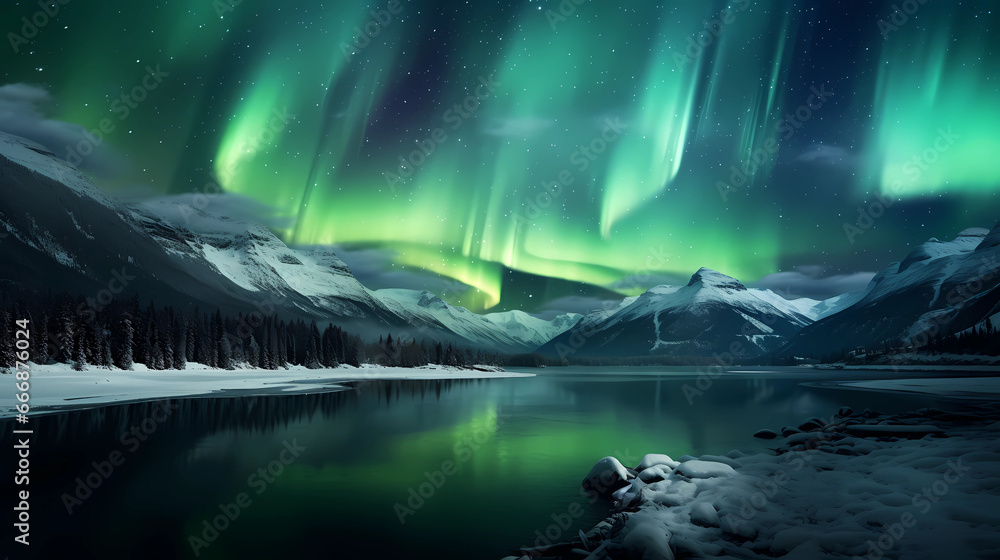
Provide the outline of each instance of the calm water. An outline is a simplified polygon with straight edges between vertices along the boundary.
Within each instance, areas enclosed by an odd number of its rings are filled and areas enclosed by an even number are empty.
[[[365,382],[348,391],[309,395],[174,400],[169,417],[162,412],[163,403],[134,404],[52,415],[33,419],[30,557],[117,558],[426,558],[497,559],[531,543],[555,521],[574,514],[567,538],[605,517],[606,505],[590,503],[579,494],[579,482],[596,460],[613,454],[631,467],[648,451],[673,455],[763,451],[768,444],[750,437],[756,429],[795,425],[811,415],[830,416],[843,404],[889,411],[948,404],[930,399],[801,386],[801,381],[878,377],[885,374],[850,372],[808,373],[787,369],[747,371],[718,378],[690,405],[681,387],[694,384],[694,373],[680,368],[627,368],[616,370],[547,368],[538,377],[484,381],[404,382]],[[216,525],[227,527],[206,539],[204,522],[221,515],[220,504],[240,514],[232,521],[220,517]],[[68,510],[65,502],[87,478],[100,485]],[[104,476],[93,467],[113,458],[121,464]],[[205,540],[196,557],[189,540],[192,535]],[[3,424],[6,450],[13,425]],[[4,495],[14,495],[8,476]]]

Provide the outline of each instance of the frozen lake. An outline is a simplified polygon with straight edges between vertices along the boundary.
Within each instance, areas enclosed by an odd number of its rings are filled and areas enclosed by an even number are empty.
[[[892,372],[819,371],[790,368],[744,368],[709,381],[692,368],[549,368],[533,371],[538,377],[466,381],[366,381],[350,390],[307,395],[206,398],[111,406],[85,411],[59,413],[33,419],[31,494],[33,558],[65,553],[73,557],[214,558],[283,557],[326,558],[500,558],[535,540],[558,522],[573,521],[563,532],[568,539],[606,516],[606,504],[592,504],[579,493],[579,482],[598,459],[611,454],[633,467],[645,453],[692,454],[763,451],[770,443],[750,437],[756,429],[796,425],[809,416],[830,417],[841,405],[892,412],[928,406],[955,408],[962,404],[933,397],[806,386],[802,382],[892,378]],[[8,440],[14,427],[6,419],[3,433]],[[935,375],[906,373],[907,378]]]

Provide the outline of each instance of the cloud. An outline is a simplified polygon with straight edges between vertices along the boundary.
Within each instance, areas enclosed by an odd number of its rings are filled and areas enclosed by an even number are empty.
[[[272,229],[286,229],[292,225],[291,217],[278,214],[275,209],[250,197],[232,193],[219,193],[207,195],[195,193],[183,194],[145,197],[140,199],[128,199],[126,202],[170,223],[200,233],[240,232],[246,230],[246,223],[259,224]]]
[[[350,268],[355,277],[364,285],[370,289],[401,289],[426,290],[451,302],[472,287],[458,281],[432,272],[414,268],[394,265],[397,253],[389,249],[375,248],[363,248],[343,246],[334,246],[334,251]]]
[[[801,154],[794,159],[795,162],[802,162],[827,165],[837,167],[853,168],[859,159],[845,148],[836,146],[821,144],[817,144]]]
[[[864,290],[874,276],[876,272],[857,272],[846,274],[839,274],[824,276],[827,271],[826,267],[815,265],[798,266],[792,271],[779,272],[766,276],[755,282],[749,284],[750,288],[769,289],[789,299],[804,297],[820,300],[826,299],[850,292]]]
[[[651,288],[664,285],[673,286],[684,286],[690,281],[690,276],[679,276],[667,273],[663,273],[645,272],[640,274],[633,274],[613,283],[609,286],[611,289],[624,291],[639,288],[645,291]]]
[[[106,142],[95,145],[85,137],[86,130],[83,126],[52,119],[47,116],[47,109],[54,104],[54,99],[47,90],[39,86],[21,83],[0,86],[0,130],[35,142],[47,148],[60,158],[66,159],[69,153],[69,147],[76,147],[82,142],[93,148],[93,152],[82,159],[78,166],[82,170],[89,171],[102,178],[115,178],[124,175],[130,169],[127,160]]]
[[[587,314],[594,311],[617,308],[623,299],[607,300],[594,297],[578,296],[567,296],[545,303],[536,315],[545,319],[551,319],[558,315],[566,313],[574,313]]]

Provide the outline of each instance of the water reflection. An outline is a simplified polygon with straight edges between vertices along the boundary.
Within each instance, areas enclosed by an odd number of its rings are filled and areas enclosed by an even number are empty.
[[[231,395],[223,397],[167,399],[45,414],[32,418],[32,428],[37,439],[53,446],[98,434],[122,434],[164,415],[163,409],[169,410],[166,419],[156,422],[156,430],[166,429],[196,436],[210,435],[220,431],[267,432],[317,418],[332,419],[344,406],[357,405],[358,401],[374,400],[389,408],[403,400],[440,400],[442,396],[458,388],[484,384],[487,380],[380,381],[368,380],[351,384],[347,389],[309,394],[279,394],[263,396],[247,396]],[[13,420],[4,418],[0,423],[4,427],[3,436],[5,443],[13,440]]]
[[[291,556],[350,558],[499,558],[509,553],[578,498],[579,480],[596,460],[611,453],[632,464],[646,452],[663,452],[674,456],[763,450],[767,444],[749,437],[757,428],[797,424],[806,417],[830,415],[841,405],[890,411],[936,405],[934,399],[804,387],[802,377],[774,375],[720,376],[691,400],[683,387],[696,382],[697,375],[633,370],[620,375],[567,370],[534,378],[488,380],[362,381],[344,390],[311,394],[233,395],[125,404],[33,418],[32,510],[38,522],[31,532],[43,557],[194,557],[186,539],[207,517],[247,487],[247,476],[274,458],[288,440],[307,449],[216,544],[201,552],[200,558]],[[458,463],[457,472],[404,524],[400,524],[393,509],[448,460]],[[125,454],[124,463],[69,515],[63,497],[116,450]],[[576,524],[585,529],[604,515],[599,507],[589,507]],[[1,424],[8,445],[14,428],[8,420]],[[457,446],[481,435],[475,449]],[[0,492],[14,492],[9,476]]]

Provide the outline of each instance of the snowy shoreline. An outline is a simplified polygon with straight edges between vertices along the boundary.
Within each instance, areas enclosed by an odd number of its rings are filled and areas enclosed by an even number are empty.
[[[174,398],[274,395],[347,390],[346,383],[368,380],[443,380],[531,377],[535,374],[508,372],[496,366],[475,366],[471,369],[432,365],[415,368],[384,367],[365,365],[359,368],[343,365],[336,368],[310,369],[300,366],[277,370],[246,369],[220,370],[189,362],[186,370],[150,370],[137,363],[134,370],[92,368],[85,371],[74,371],[70,364],[30,365],[30,416],[111,405]],[[9,381],[11,389],[0,396],[0,419],[15,417],[17,401],[14,397],[15,375],[1,375],[0,381]]]
[[[854,381],[829,381],[807,382],[802,385],[818,387],[889,393],[903,393],[946,397],[950,399],[970,399],[975,400],[992,399],[1000,401],[1000,377],[951,377],[947,378],[908,378]]]
[[[758,431],[755,437],[774,440],[773,452],[748,455],[734,449],[724,455],[682,456],[676,461],[665,455],[648,454],[631,470],[609,456],[596,465],[583,483],[613,502],[612,515],[588,531],[574,534],[555,524],[534,534],[534,544],[520,548],[520,556],[508,556],[503,560],[633,558],[638,559],[711,558],[880,559],[972,558],[991,559],[1000,556],[1000,401],[960,405],[955,413],[933,408],[891,415],[845,408],[828,419],[810,418],[797,427]]]

